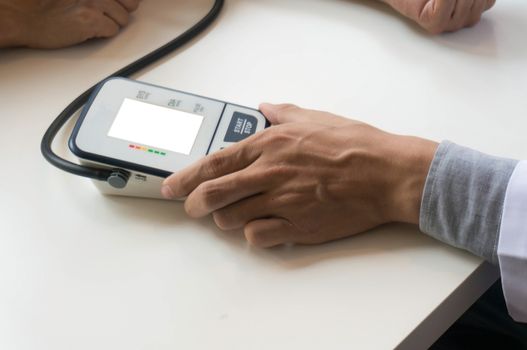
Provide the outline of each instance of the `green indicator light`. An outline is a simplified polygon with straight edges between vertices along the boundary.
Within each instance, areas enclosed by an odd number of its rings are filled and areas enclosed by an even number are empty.
[[[166,153],[164,152],[160,152],[160,155],[165,156],[166,156]]]
[[[157,151],[154,151],[155,154],[159,154],[160,152],[156,150]]]
[[[155,151],[152,149],[148,149],[148,152],[152,153]]]

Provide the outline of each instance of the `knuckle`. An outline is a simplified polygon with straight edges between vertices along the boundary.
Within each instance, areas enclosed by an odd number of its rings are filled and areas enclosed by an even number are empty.
[[[277,111],[276,116],[278,120],[281,120],[289,114],[289,113],[297,111],[300,109],[298,106],[291,104],[285,104]]]
[[[281,127],[276,127],[269,129],[269,132],[265,136],[264,144],[268,147],[274,146],[275,147],[279,147],[291,141],[292,141],[293,137],[288,133],[287,128]]]
[[[204,206],[207,210],[212,210],[217,202],[222,198],[223,194],[222,188],[217,185],[213,182],[206,182],[200,185],[199,193],[201,194],[201,201]]]
[[[245,143],[246,139],[234,145],[229,146],[229,154],[230,152],[229,159],[230,163],[235,164],[246,164],[251,157],[250,156],[252,149],[251,144]],[[225,168],[226,156],[222,156],[221,165],[217,165]],[[257,136],[255,135],[250,137]]]
[[[187,215],[192,218],[197,218],[198,216],[194,214],[193,206],[189,205],[190,202],[187,198],[184,203],[184,209]]]
[[[278,163],[270,166],[265,170],[263,175],[267,178],[271,179],[276,178],[286,178],[291,176],[292,175],[292,171],[291,167],[283,163]]]
[[[237,229],[242,227],[245,223],[234,210],[232,210],[228,209],[221,209],[213,212],[213,217],[214,221],[219,228],[224,231]]]
[[[253,154],[255,153],[255,147],[253,143],[245,143],[241,144],[241,143],[235,146],[239,146],[237,147],[233,157],[234,157],[234,161],[238,162],[240,164],[244,164],[249,162],[254,158]],[[252,136],[250,137],[256,137],[259,135],[257,134]]]
[[[212,178],[216,177],[225,161],[223,155],[222,157],[221,152],[217,152],[210,155],[206,162],[203,163],[200,170],[204,176],[208,178]]]
[[[276,131],[275,129],[279,127],[274,126],[273,127],[267,128],[255,134],[254,137],[258,142],[261,146],[265,146],[270,143],[268,141]]]
[[[231,229],[231,225],[230,223],[229,216],[223,211],[216,211],[214,212],[213,213],[213,219],[215,223],[218,228],[224,231]]]
[[[100,17],[100,13],[96,10],[93,8],[89,6],[80,6],[75,12],[78,21],[84,24],[90,23],[94,21]]]
[[[84,41],[92,38],[96,36],[99,31],[98,25],[100,22],[100,14],[96,11],[92,9],[86,8],[80,8],[75,11],[74,15],[77,26],[77,30],[81,36],[81,40]]]
[[[448,9],[447,4],[443,3],[443,6],[438,7],[432,10],[423,12],[420,14],[418,22],[428,33],[436,35],[446,31],[449,21],[450,15],[448,15]]]
[[[253,246],[260,248],[264,248],[268,247],[268,243],[264,235],[263,235],[258,232],[253,230],[250,226],[246,226],[244,232],[247,242]]]

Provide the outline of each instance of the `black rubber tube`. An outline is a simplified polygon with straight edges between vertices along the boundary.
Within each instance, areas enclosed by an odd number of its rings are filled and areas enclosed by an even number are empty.
[[[57,155],[52,149],[52,145],[54,138],[67,121],[86,103],[97,84],[79,96],[72,102],[60,113],[49,127],[43,137],[41,143],[41,152],[45,159],[54,166],[62,170],[76,175],[104,181],[106,181],[113,171],[99,168],[83,166],[69,161]],[[204,31],[218,16],[224,4],[224,0],[215,0],[214,4],[208,14],[189,29],[171,41],[119,70],[104,79],[120,76],[127,77],[137,72],[183,46]]]

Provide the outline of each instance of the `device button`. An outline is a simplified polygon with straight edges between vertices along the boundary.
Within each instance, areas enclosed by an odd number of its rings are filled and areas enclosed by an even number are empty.
[[[117,189],[121,189],[125,187],[127,183],[130,176],[130,173],[124,170],[120,169],[114,169],[110,176],[108,177],[107,182],[113,187]]]
[[[258,122],[257,118],[251,115],[246,114],[239,112],[234,112],[227,130],[223,142],[237,142],[242,140],[252,135],[256,132]]]

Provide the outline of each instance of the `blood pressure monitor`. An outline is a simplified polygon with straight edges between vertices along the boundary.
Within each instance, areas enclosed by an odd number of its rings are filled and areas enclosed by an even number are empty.
[[[157,198],[161,198],[160,190],[162,181],[169,175],[182,169],[208,154],[220,150],[244,139],[264,129],[268,124],[264,116],[257,110],[225,102],[123,78],[113,78],[102,82],[93,93],[81,113],[69,141],[69,147],[83,165],[115,169],[108,181],[93,181],[100,191],[107,194]]]

